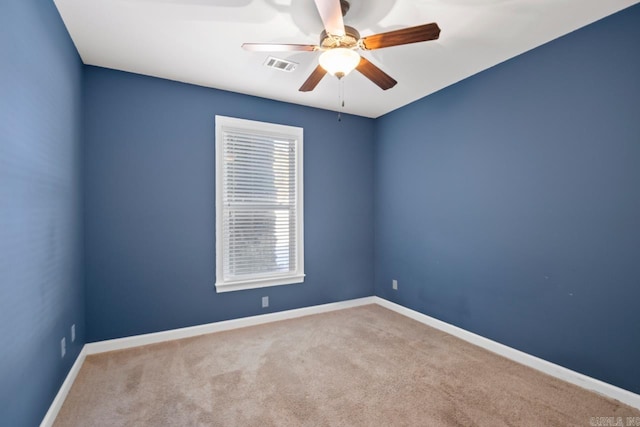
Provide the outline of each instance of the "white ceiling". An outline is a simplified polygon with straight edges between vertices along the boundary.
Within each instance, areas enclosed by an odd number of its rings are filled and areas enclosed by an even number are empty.
[[[269,53],[249,52],[241,48],[242,42],[317,44],[323,26],[313,0],[54,0],[84,63],[99,66],[337,111],[339,107],[339,82],[334,76],[326,75],[313,92],[302,93],[298,89],[317,65],[318,52],[274,53],[270,55],[300,63],[290,74],[262,66]],[[363,36],[436,21],[442,30],[439,40],[369,51],[361,54],[399,81],[394,88],[383,91],[356,71],[344,78],[345,112],[368,117],[378,117],[492,66],[638,2],[632,0],[351,0],[351,8],[344,20],[345,24],[357,28]]]

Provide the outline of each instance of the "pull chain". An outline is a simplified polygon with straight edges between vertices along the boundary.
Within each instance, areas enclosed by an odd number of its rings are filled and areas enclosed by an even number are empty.
[[[338,91],[339,101],[338,122],[341,122],[341,115],[344,108],[345,103],[344,100],[344,85],[343,80],[341,77],[339,80],[339,86]]]

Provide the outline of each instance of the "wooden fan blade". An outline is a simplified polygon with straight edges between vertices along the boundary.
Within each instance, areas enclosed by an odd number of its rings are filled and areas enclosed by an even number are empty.
[[[395,80],[379,68],[362,56],[356,69],[366,77],[381,88],[381,89],[386,90],[391,88],[397,84],[397,81]]]
[[[327,73],[325,69],[318,65],[308,78],[303,84],[298,91],[306,92],[311,91],[314,89],[324,76]]]
[[[245,43],[241,46],[246,50],[251,51],[265,52],[288,51],[314,51],[318,49],[318,47],[313,45],[291,44],[280,44],[258,43]]]
[[[340,0],[315,0],[315,3],[327,33],[331,35],[340,36],[344,36],[345,32],[342,11],[340,3]]]
[[[422,25],[393,31],[385,33],[377,34],[361,38],[362,46],[365,50],[370,50],[425,41],[439,39],[440,29],[436,23],[431,23]]]

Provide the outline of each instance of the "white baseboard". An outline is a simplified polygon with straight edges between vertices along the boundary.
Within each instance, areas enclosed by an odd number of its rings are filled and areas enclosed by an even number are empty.
[[[86,355],[85,348],[83,347],[71,368],[48,410],[39,427],[48,427],[53,426],[55,420],[77,376],[80,369],[84,362]]]
[[[585,375],[494,341],[418,312],[379,297],[373,297],[376,304],[391,310],[422,323],[435,328],[466,341],[519,363],[580,387],[617,400],[640,410],[640,395]]]
[[[374,297],[365,297],[357,299],[295,309],[212,323],[159,332],[85,344],[86,354],[88,355],[123,349],[202,335],[262,324],[343,309],[376,303]]]
[[[617,400],[640,410],[640,395],[587,376],[499,343],[389,301],[379,297],[372,296],[357,299],[266,314],[159,332],[85,344],[39,427],[51,427],[87,355],[124,349],[240,328],[360,306],[371,304],[376,304],[427,325],[435,328],[519,363],[578,386]]]

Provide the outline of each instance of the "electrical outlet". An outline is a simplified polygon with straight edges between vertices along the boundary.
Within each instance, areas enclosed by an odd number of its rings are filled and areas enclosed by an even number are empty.
[[[398,288],[398,281],[394,279],[392,281],[392,288],[393,290],[397,290]]]
[[[61,358],[65,358],[64,357],[66,353],[66,340],[64,336],[61,340],[60,344],[61,346]]]
[[[71,329],[71,342],[74,342],[76,337],[75,324],[72,324]]]
[[[263,296],[262,299],[262,308],[265,308],[269,306],[269,297],[267,296]]]

